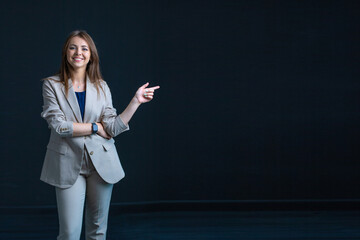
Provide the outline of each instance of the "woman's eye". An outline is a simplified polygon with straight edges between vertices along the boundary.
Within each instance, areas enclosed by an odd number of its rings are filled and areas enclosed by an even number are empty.
[[[71,50],[76,49],[73,47],[68,48]]]
[[[88,51],[89,50],[85,48],[81,49],[84,51]]]

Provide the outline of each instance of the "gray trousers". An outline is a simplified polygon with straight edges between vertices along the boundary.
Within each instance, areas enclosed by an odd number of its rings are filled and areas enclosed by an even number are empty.
[[[109,184],[102,180],[102,179],[96,171],[86,150],[85,153],[80,174],[74,185],[69,188],[63,189],[56,187],[56,194],[59,222],[59,234],[56,240],[79,240],[81,234],[84,206],[85,204],[85,236],[86,240],[105,240],[106,236],[108,216],[113,184]]]

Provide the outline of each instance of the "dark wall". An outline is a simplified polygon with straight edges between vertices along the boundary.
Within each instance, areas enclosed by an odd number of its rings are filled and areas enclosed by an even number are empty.
[[[154,101],[141,107],[130,123],[131,130],[117,137],[116,144],[127,177],[114,187],[113,202],[165,200],[236,200],[261,199],[359,199],[360,166],[359,129],[360,116],[359,27],[360,5],[357,1],[138,1],[14,1],[0,4],[1,36],[0,42],[1,116],[0,206],[47,205],[55,204],[54,189],[38,180],[49,134],[46,123],[39,115],[42,110],[41,79],[55,73],[59,66],[62,45],[68,33],[75,29],[85,29],[93,36],[98,48],[104,77],[111,87],[114,105],[119,112],[123,110],[139,86],[148,81],[153,85],[162,85]]]

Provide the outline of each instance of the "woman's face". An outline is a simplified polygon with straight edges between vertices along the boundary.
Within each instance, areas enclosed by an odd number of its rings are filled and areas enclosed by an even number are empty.
[[[86,41],[83,39],[79,37],[75,36],[70,41],[69,46],[67,50],[67,60],[72,67],[76,70],[82,69],[86,70],[86,67],[90,59],[91,54],[90,49]]]

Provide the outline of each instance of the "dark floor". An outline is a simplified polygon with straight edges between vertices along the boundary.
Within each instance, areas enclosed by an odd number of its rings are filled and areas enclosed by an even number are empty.
[[[215,240],[244,240],[251,239],[272,240],[295,239],[299,240],[310,239],[329,240],[360,239],[360,211],[267,211],[205,212],[195,211],[181,212],[159,212],[110,214],[107,240],[132,240],[136,239],[143,240],[151,239],[156,240],[203,240],[208,239]],[[0,239],[9,240],[9,239],[44,240],[56,239],[57,231],[57,215],[52,213],[40,214],[1,214],[0,219]]]

